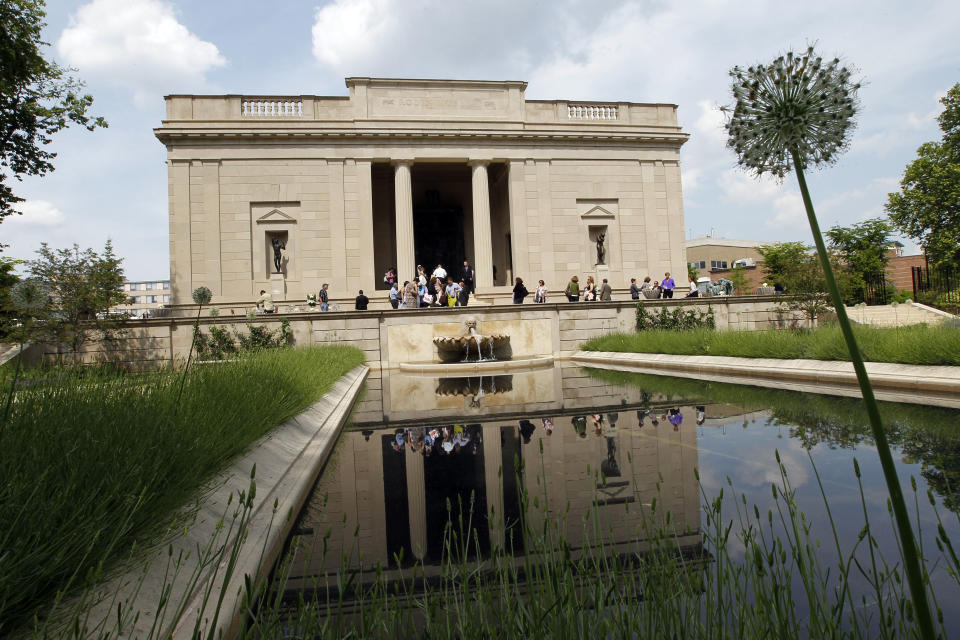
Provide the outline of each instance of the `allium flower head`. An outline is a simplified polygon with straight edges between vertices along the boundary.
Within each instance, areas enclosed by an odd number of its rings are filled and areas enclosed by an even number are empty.
[[[209,303],[212,297],[212,293],[210,289],[204,286],[195,288],[192,294],[192,298],[195,303],[199,305],[205,305]]]
[[[44,282],[36,278],[30,278],[25,280],[18,282],[13,286],[10,292],[10,297],[13,304],[18,311],[25,314],[30,315],[36,314],[46,308],[50,301],[50,290]]]
[[[858,109],[857,92],[861,85],[853,80],[851,71],[836,59],[824,62],[810,46],[802,56],[790,52],[778,58],[768,65],[761,64],[747,68],[734,67],[730,72],[735,103],[722,109],[729,115],[725,127],[729,135],[727,146],[738,154],[738,165],[760,174],[769,173],[781,178],[792,168],[794,153],[802,168],[834,162],[838,154],[846,147],[848,136],[854,127],[853,119]]]

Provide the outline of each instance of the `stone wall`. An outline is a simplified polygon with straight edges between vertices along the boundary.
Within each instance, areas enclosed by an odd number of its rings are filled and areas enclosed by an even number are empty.
[[[559,303],[408,310],[377,310],[321,313],[309,312],[257,316],[253,322],[276,330],[284,318],[290,323],[294,345],[347,344],[361,348],[372,366],[390,368],[405,362],[435,362],[437,355],[433,337],[461,335],[466,332],[465,323],[474,320],[481,335],[502,334],[510,335],[513,359],[547,356],[566,358],[578,350],[584,341],[605,333],[633,331],[636,318],[636,303],[631,300],[603,303]],[[105,361],[122,362],[137,369],[186,360],[191,344],[194,317],[174,317],[131,321],[127,333],[116,340],[92,342],[84,349],[83,360],[89,362]],[[782,299],[775,296],[749,296],[743,297],[660,300],[643,301],[644,306],[653,314],[662,309],[714,309],[718,330],[761,330],[775,328],[776,315],[771,309]],[[226,326],[241,331],[249,322],[243,314],[199,318],[201,330],[208,334],[210,326]],[[37,350],[45,360],[70,359],[70,355],[48,346],[37,346]]]

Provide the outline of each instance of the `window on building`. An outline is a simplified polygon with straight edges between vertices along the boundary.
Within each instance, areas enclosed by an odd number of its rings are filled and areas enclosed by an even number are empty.
[[[711,270],[724,270],[728,269],[728,262],[720,260],[711,260]]]
[[[694,261],[696,262],[691,262],[689,263],[689,267],[695,269],[705,269],[706,267],[706,262],[704,261]]]
[[[170,282],[168,281],[164,281],[163,286],[164,289],[169,289],[170,287]]]
[[[151,296],[146,296],[146,302],[150,304],[156,303],[157,301],[157,296],[155,295],[149,295]]]
[[[163,303],[169,303],[170,301],[170,295],[168,294],[164,294],[163,297]]]
[[[150,282],[152,283],[146,283],[145,286],[146,290],[153,290],[154,288],[154,283]]]

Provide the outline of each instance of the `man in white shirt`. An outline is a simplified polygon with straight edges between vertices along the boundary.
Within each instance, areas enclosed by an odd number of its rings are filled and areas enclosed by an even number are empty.
[[[432,274],[432,276],[438,278],[441,282],[445,282],[447,277],[447,272],[439,262]]]

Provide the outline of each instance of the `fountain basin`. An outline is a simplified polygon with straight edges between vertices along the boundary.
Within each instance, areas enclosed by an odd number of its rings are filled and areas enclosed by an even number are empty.
[[[478,334],[468,334],[454,337],[434,337],[433,342],[436,346],[439,359],[441,363],[479,362],[486,360],[508,360],[511,354],[509,336],[497,334],[486,336],[482,336]]]

